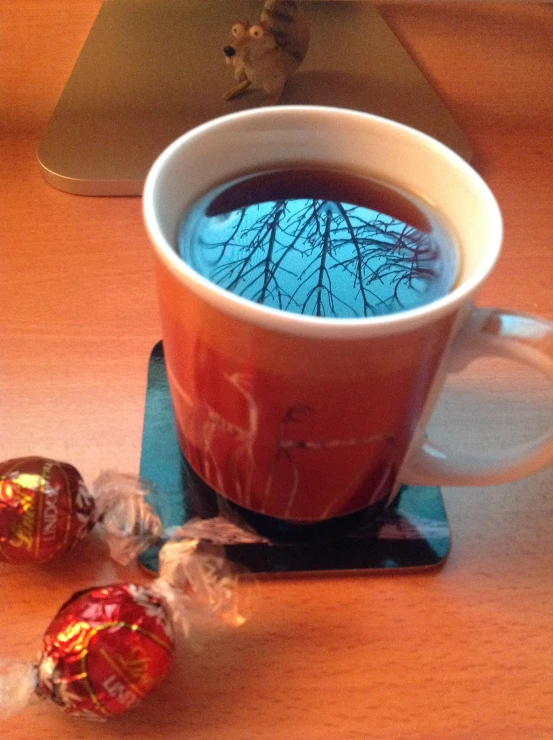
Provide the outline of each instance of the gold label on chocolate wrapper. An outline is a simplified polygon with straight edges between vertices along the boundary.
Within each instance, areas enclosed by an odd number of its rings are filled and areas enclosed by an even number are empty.
[[[138,646],[131,645],[125,655],[117,654],[111,656],[104,650],[101,651],[102,655],[106,661],[112,668],[118,677],[124,680],[125,684],[129,685],[135,688],[136,693],[141,694],[140,688],[143,684],[146,689],[149,682],[149,668],[150,660],[143,649]]]
[[[36,481],[26,481],[30,478],[35,479],[39,476],[22,475],[10,480],[0,481],[0,496],[4,502],[9,502],[23,512],[5,540],[10,547],[17,548],[23,548],[31,552],[35,541],[36,511],[33,505],[33,498],[26,489],[31,485],[36,484]]]
[[[34,550],[39,554],[43,540],[52,544],[57,538],[58,520],[59,515],[57,504],[58,491],[51,486],[45,484],[44,476],[22,473],[14,477],[12,481],[12,489],[16,497],[22,505],[24,513],[19,522],[13,530],[13,534],[8,543],[13,548],[23,548],[30,552]],[[34,497],[29,494],[29,489],[36,492]]]

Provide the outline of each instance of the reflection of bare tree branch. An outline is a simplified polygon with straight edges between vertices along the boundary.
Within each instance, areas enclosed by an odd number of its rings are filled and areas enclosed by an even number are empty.
[[[336,203],[337,207],[345,222],[357,255],[357,278],[360,292],[362,297],[364,314],[366,317],[367,313],[367,310],[371,308],[370,304],[367,299],[364,285],[363,266],[363,259],[359,242],[347,212],[341,203]]]
[[[315,271],[318,277],[317,282],[309,292],[302,306],[302,313],[305,313],[308,303],[312,296],[316,294],[316,308],[315,315],[320,316],[324,315],[322,304],[322,295],[324,290],[327,289],[331,310],[333,305],[332,298],[332,291],[324,285],[324,280],[328,275],[326,268],[326,261],[331,246],[330,231],[332,220],[332,212],[328,208],[326,214],[325,229],[322,241],[320,252],[317,256],[319,263],[318,270]]]
[[[222,251],[219,256],[219,260],[223,257],[225,248],[227,243],[232,243],[238,234],[243,223],[247,210],[246,206],[240,210],[240,214],[237,223],[230,237],[224,242],[220,244]]]
[[[264,277],[262,289],[257,302],[264,303],[268,288],[271,281],[274,277],[275,271],[271,271],[273,255],[276,239],[278,227],[281,216],[285,210],[285,201],[278,201],[276,209],[270,226],[269,241],[266,258],[264,260],[264,267],[263,271]]]
[[[436,275],[434,263],[440,255],[429,235],[392,218],[359,207],[338,202],[310,199],[298,202],[289,210],[289,201],[279,200],[258,206],[258,214],[248,225],[246,216],[256,212],[251,207],[239,209],[230,234],[223,240],[208,246],[219,250],[210,278],[226,289],[260,303],[320,316],[358,315],[369,316],[390,309],[390,302],[401,307],[403,288],[417,292]],[[351,292],[342,276],[336,291],[334,275],[351,276]]]
[[[307,229],[310,225],[312,219],[314,219],[318,230],[318,217],[322,204],[318,205],[316,201],[312,200],[312,207],[313,211],[311,219],[307,219],[304,222],[293,236],[293,240],[283,252],[279,259],[275,263],[271,275],[273,278],[276,270],[280,268],[284,259],[288,255],[289,251],[295,249],[297,244]]]

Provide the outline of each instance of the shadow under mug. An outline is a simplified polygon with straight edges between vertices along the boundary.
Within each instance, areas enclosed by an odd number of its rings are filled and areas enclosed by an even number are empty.
[[[444,450],[425,436],[425,429],[448,372],[482,356],[506,357],[531,365],[553,379],[553,325],[545,320],[508,311],[473,307],[474,296],[493,268],[501,249],[502,223],[497,202],[480,176],[459,156],[429,136],[389,120],[354,111],[316,106],[279,106],[241,112],[213,120],[185,134],[159,155],[146,180],[143,205],[146,226],[155,251],[164,347],[179,444],[194,473],[225,500],[256,516],[299,525],[346,519],[357,512],[374,512],[393,501],[402,485],[484,485],[507,482],[545,468],[553,459],[553,431],[523,446],[480,455]],[[340,319],[293,314],[254,303],[209,282],[181,259],[176,251],[176,236],[184,211],[215,186],[245,173],[300,163],[322,165],[387,182],[428,201],[455,235],[460,252],[460,274],[454,289],[447,295],[419,308],[379,317]]]

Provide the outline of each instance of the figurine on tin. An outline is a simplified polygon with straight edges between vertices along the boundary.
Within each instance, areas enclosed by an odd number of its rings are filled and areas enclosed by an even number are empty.
[[[262,88],[266,95],[266,104],[277,104],[287,80],[297,69],[306,56],[309,45],[310,35],[308,24],[299,2],[292,0],[266,0],[258,22],[238,22],[231,27],[232,43],[223,48],[227,64],[233,67],[236,85],[224,95],[225,100],[230,100],[241,94],[252,85]]]

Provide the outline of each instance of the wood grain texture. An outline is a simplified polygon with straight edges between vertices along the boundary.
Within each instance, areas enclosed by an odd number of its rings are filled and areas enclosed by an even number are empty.
[[[0,735],[11,740],[74,738],[301,739],[552,738],[553,729],[553,474],[549,469],[523,482],[486,489],[445,490],[454,548],[442,571],[408,576],[278,580],[262,582],[257,616],[236,634],[215,636],[199,655],[182,650],[176,666],[162,688],[133,713],[105,726],[68,720],[52,706],[36,701],[23,715],[0,723]],[[138,466],[147,354],[159,335],[151,257],[137,199],[82,198],[58,192],[43,182],[34,156],[40,137],[100,3],[96,0],[3,0],[0,14],[2,29],[2,74],[0,108],[0,459],[32,452],[69,460],[90,480],[105,466],[135,472]],[[553,10],[550,4],[383,5],[381,11],[452,110],[475,148],[474,164],[495,191],[505,215],[505,249],[496,271],[480,295],[480,304],[503,305],[553,318],[553,207]],[[450,381],[432,428],[452,444],[502,446],[551,425],[551,392],[541,378],[501,363],[479,363]],[[110,565],[103,544],[94,536],[63,562],[39,568],[0,566],[1,629],[0,655],[33,659],[43,631],[60,604],[74,590],[140,574]]]

